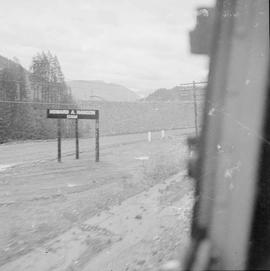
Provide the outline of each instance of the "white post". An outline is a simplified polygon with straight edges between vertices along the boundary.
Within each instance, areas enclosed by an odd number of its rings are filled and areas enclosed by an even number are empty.
[[[149,130],[148,135],[148,142],[151,142],[151,132]]]
[[[165,131],[163,129],[161,132],[161,139],[164,139],[165,137]]]

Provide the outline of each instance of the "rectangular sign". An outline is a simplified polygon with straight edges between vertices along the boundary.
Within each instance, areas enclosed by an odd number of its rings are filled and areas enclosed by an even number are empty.
[[[66,119],[98,119],[99,117],[99,111],[97,110],[92,110],[74,109],[47,109],[47,118]]]
[[[67,119],[78,119],[78,115],[67,115]]]

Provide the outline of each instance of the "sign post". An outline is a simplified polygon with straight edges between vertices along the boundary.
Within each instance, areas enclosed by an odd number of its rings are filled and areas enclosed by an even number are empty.
[[[99,118],[96,119],[95,128],[95,142],[96,140],[95,149],[95,158],[96,162],[99,162]]]
[[[78,119],[76,119],[75,122],[75,130],[76,144],[76,159],[79,159],[79,140],[78,125]]]
[[[57,119],[58,126],[57,124],[58,133],[57,131],[58,137],[58,162],[61,162],[61,119],[74,119],[75,121],[75,126],[76,148],[76,159],[79,159],[79,142],[78,121],[80,119],[92,119],[96,121],[95,134],[95,142],[96,140],[95,149],[95,161],[99,163],[99,111],[97,110],[91,110],[71,109],[47,109],[47,118],[50,118]]]
[[[59,118],[57,121],[57,133],[58,151],[57,150],[58,156],[58,162],[61,162],[61,121]]]

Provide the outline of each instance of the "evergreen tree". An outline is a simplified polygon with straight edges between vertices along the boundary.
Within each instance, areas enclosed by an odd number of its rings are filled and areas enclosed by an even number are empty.
[[[46,53],[44,52],[40,53],[33,57],[32,64],[30,68],[31,73],[31,77],[32,87],[35,93],[34,98],[42,102],[54,102],[58,103],[69,100],[70,96],[68,93],[68,89],[65,83],[64,76],[62,72],[60,64],[57,57],[52,55],[49,51]]]
[[[64,76],[57,56],[53,56],[50,51],[40,53],[33,57],[32,63],[30,69],[31,74],[30,77],[31,85],[34,92],[34,100],[39,101],[43,103],[71,103],[72,101],[71,93],[67,86],[65,82]],[[40,114],[36,114],[36,128],[36,136],[40,138],[45,138],[52,137],[55,133],[55,128],[52,123],[43,116],[40,116]],[[62,128],[64,129],[63,133],[65,136],[67,127],[73,124],[69,122]]]
[[[32,122],[31,106],[27,104],[20,104],[19,102],[27,99],[27,91],[26,76],[25,71],[20,64],[12,62],[10,65],[2,70],[0,74],[0,95],[1,99],[0,116],[0,142],[2,143],[8,140],[13,139],[24,139],[28,138],[33,131]]]

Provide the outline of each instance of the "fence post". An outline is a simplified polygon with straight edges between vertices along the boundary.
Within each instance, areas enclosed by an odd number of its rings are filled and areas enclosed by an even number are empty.
[[[151,142],[152,139],[151,132],[150,130],[148,133],[148,142]]]
[[[161,132],[161,138],[164,139],[165,137],[165,131],[163,129]]]

